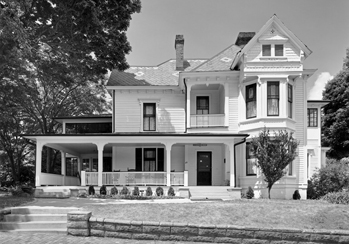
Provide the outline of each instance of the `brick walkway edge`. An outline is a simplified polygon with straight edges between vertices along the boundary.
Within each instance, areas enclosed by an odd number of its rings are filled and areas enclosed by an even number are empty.
[[[334,231],[322,230],[279,229],[255,228],[250,228],[237,226],[211,225],[196,225],[185,223],[154,222],[138,221],[125,221],[91,217],[91,212],[78,211],[68,213],[68,228],[67,230],[69,235],[80,236],[110,237],[130,239],[155,240],[168,241],[180,241],[222,243],[234,243],[239,244],[243,243],[266,244],[278,244],[327,243],[349,243],[349,231],[335,230]]]

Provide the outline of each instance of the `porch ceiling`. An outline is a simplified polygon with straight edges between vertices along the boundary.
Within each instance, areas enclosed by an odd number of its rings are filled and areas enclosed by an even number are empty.
[[[47,146],[53,148],[57,150],[62,150],[73,155],[80,154],[97,154],[98,152],[97,147],[95,144],[89,143],[49,143],[44,146]],[[112,146],[110,145],[106,145],[105,144],[103,153],[111,153],[112,151]]]

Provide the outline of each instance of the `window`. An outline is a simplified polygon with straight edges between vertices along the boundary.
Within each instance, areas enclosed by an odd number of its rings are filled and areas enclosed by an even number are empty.
[[[148,147],[148,149],[144,149],[144,171],[156,171],[156,149],[154,148],[149,149]]]
[[[135,153],[135,170],[138,171],[164,171],[164,148],[136,148]]]
[[[256,175],[257,169],[256,163],[256,159],[252,151],[252,148],[250,143],[246,143],[246,175],[249,176]]]
[[[156,129],[156,107],[155,103],[144,103],[143,106],[143,130],[146,131],[155,131]]]
[[[318,109],[316,108],[308,108],[308,115],[307,113],[308,121],[308,127],[317,127],[318,125]]]
[[[253,85],[246,86],[246,118],[252,118],[256,117],[256,104],[257,106],[256,99],[256,84],[251,84]]]
[[[271,45],[262,45],[262,56],[271,56]]]
[[[66,176],[76,176],[78,172],[78,162],[77,158],[73,157],[71,158],[66,158]]]
[[[268,82],[267,85],[267,115],[270,116],[278,116],[279,114],[279,83],[277,82]]]
[[[198,96],[197,98],[196,105],[197,109],[197,113],[195,114],[209,114],[209,97],[207,96]]]
[[[292,118],[292,114],[293,110],[292,112],[293,98],[293,89],[292,85],[288,84],[288,117],[291,118]]]
[[[92,172],[98,172],[98,158],[93,158],[92,163]]]
[[[80,170],[85,171],[89,171],[90,167],[89,166],[89,159],[87,158],[83,158],[82,161],[82,169]]]
[[[283,52],[284,53],[283,45],[282,44],[278,44],[278,45],[273,46],[275,47],[275,56],[284,56]]]
[[[293,169],[293,162],[291,162],[288,166],[288,175],[292,176],[293,172],[292,167]]]
[[[112,123],[108,122],[104,122],[106,123],[67,123],[66,126],[66,133],[69,134],[74,134],[93,133],[111,133],[112,131]]]

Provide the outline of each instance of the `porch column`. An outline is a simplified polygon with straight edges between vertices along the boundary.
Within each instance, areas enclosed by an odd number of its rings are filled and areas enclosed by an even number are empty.
[[[230,171],[230,185],[231,187],[235,187],[235,164],[234,147],[234,140],[233,142],[228,144],[229,150],[229,155]]]
[[[80,175],[81,169],[81,161],[82,163],[81,157],[79,157],[77,158],[78,166],[78,171]]]
[[[166,168],[167,184],[165,185],[170,186],[171,186],[171,151],[173,143],[167,143],[165,144],[166,148]]]
[[[63,176],[62,179],[62,184],[64,187],[65,183],[66,167],[66,153],[62,151],[61,152],[61,175]]]
[[[224,117],[225,115],[224,120],[225,118],[224,122],[224,126],[229,126],[229,84],[230,83],[226,82],[224,84],[225,97],[224,112]]]
[[[42,163],[42,152],[43,144],[41,142],[37,141],[36,144],[36,170],[35,175],[36,177],[35,182],[35,186],[41,186],[40,182]]]
[[[190,103],[190,97],[191,89],[192,85],[188,84],[187,85],[187,89],[186,96],[187,102],[186,102],[187,118],[187,128],[190,128],[191,126],[191,118]]]
[[[103,170],[103,156],[104,144],[99,144],[97,145],[98,149],[98,186],[102,186],[103,184],[102,174]]]

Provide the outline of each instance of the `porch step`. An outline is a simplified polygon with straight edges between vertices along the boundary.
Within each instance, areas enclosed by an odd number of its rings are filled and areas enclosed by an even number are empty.
[[[23,222],[40,221],[44,221],[48,220],[53,221],[66,221],[67,219],[67,214],[12,214],[8,215],[5,215],[4,218],[5,222]]]
[[[17,232],[15,231],[26,232],[33,232],[56,233],[66,233],[67,229],[67,213],[73,211],[82,210],[79,208],[67,208],[45,207],[15,207],[6,212],[11,214],[5,214],[3,220],[5,222],[0,222],[0,231],[10,231]]]
[[[241,189],[235,189],[238,190],[234,192],[234,188],[232,188],[228,186],[224,187],[225,186],[195,186],[191,187],[186,187],[189,189],[190,195],[190,199],[195,200],[205,199],[206,200],[231,200],[235,199],[240,198],[240,195],[239,190]]]
[[[57,198],[61,199],[65,198],[69,198],[69,195],[63,192],[46,192],[41,189],[35,189],[34,196],[36,198]]]

